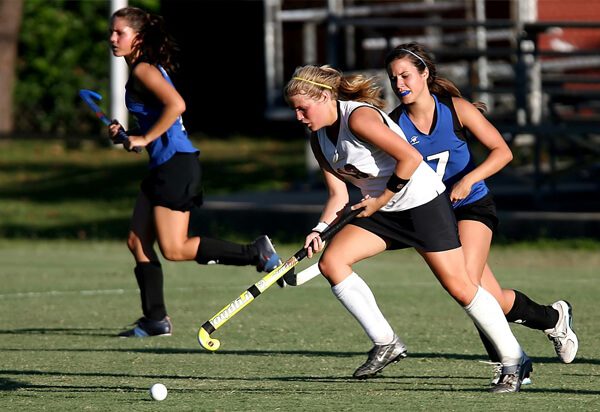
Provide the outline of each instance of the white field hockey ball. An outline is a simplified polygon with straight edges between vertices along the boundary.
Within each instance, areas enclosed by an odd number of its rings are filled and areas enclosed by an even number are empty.
[[[155,383],[150,387],[149,392],[152,398],[153,399],[157,401],[161,401],[165,399],[167,396],[168,391],[167,390],[166,386],[160,383]]]

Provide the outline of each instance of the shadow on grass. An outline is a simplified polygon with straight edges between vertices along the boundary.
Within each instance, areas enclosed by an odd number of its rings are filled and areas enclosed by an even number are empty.
[[[226,239],[244,239],[248,241],[266,233],[272,238],[277,240],[281,239],[288,243],[292,242],[299,243],[303,240],[307,230],[318,217],[318,213],[281,213],[269,211],[238,210],[234,211],[205,210],[201,208],[197,208],[192,211],[189,231],[190,235],[199,235],[215,237]],[[10,239],[22,238],[43,239],[67,239],[122,240],[126,238],[130,223],[128,218],[99,219],[89,222],[77,222],[66,224],[55,224],[50,227],[40,227],[34,224],[22,224],[0,223],[0,237]]]
[[[0,165],[0,173],[9,176],[32,176],[28,180],[16,179],[11,183],[4,183],[0,188],[0,198],[11,199],[26,199],[32,202],[63,202],[71,200],[100,200],[129,198],[134,200],[141,182],[148,172],[147,164],[139,162],[125,162],[103,165],[55,161]],[[233,193],[242,191],[267,190],[283,186],[304,179],[305,170],[301,160],[294,162],[281,162],[281,164],[248,164],[247,159],[229,159],[225,162],[217,160],[202,160],[203,184],[205,192],[212,194],[217,192]]]
[[[0,237],[9,238],[64,239],[123,239],[127,234],[131,209],[138,194],[140,182],[147,174],[147,164],[139,162],[121,162],[103,165],[87,164],[83,161],[63,161],[59,159],[32,163],[26,162],[0,166],[0,175],[25,177],[10,179],[0,186],[0,198],[19,207],[32,216],[28,221],[15,223],[8,220],[0,223]],[[303,179],[305,170],[301,159],[293,162],[265,163],[248,164],[247,159],[239,158],[225,161],[203,160],[203,185],[205,194],[232,193],[243,191],[258,191],[284,187]],[[194,222],[205,235],[242,236],[250,238],[263,232],[258,221],[254,226],[239,226],[237,222],[227,224],[227,216],[216,216],[225,222],[221,225],[213,219],[216,215],[209,213]],[[98,208],[91,207],[84,221],[66,223],[58,217],[43,216],[38,205],[49,206],[56,205],[67,209],[76,207],[79,202],[99,202]],[[106,206],[118,211],[124,218],[107,219],[103,217],[103,211]],[[269,222],[269,216],[262,216],[260,221]],[[246,217],[242,222],[250,222]]]
[[[196,354],[212,356],[216,355],[269,357],[275,355],[307,356],[320,357],[346,357],[363,356],[366,352],[342,351],[277,350],[220,350],[216,352],[207,352],[198,347],[198,349],[180,348],[36,348],[35,351],[48,352],[127,352],[163,355],[181,355]],[[100,328],[22,328],[20,329],[0,329],[0,335],[61,335],[109,337],[125,343],[127,339],[118,338],[112,329]],[[485,355],[477,354],[436,353],[418,352],[409,352],[409,358],[460,360],[487,360]],[[535,364],[537,362],[550,364],[554,363],[563,364],[555,357],[538,357],[528,354]],[[600,359],[577,357],[573,363],[580,364],[600,365]],[[1,348],[0,352],[5,351],[15,352],[31,350],[22,348]],[[148,339],[165,339],[161,337]],[[132,341],[140,342],[139,338]]]
[[[121,219],[104,219],[91,222],[56,225],[46,228],[41,228],[34,225],[20,224],[0,224],[0,237],[10,239],[76,239],[83,240],[87,239],[104,240],[121,240],[126,238],[130,222],[128,217]]]
[[[83,336],[115,336],[115,334],[108,331],[111,329],[89,328],[22,328],[18,329],[0,329],[0,335],[60,335]]]
[[[231,381],[238,382],[261,382],[286,383],[290,382],[313,383],[343,383],[359,385],[365,385],[365,381],[354,379],[348,376],[320,376],[308,375],[271,377],[267,376],[258,376],[248,377],[230,376],[164,375],[143,375],[124,373],[78,372],[26,370],[1,370],[4,375],[47,377],[57,376],[122,378],[133,379],[159,379],[182,380],[186,386],[190,381],[225,382]],[[479,393],[487,391],[487,387],[479,385],[473,387],[465,385],[460,386],[456,383],[467,380],[480,382],[486,377],[478,376],[450,375],[397,375],[391,376],[388,371],[388,375],[379,375],[367,381],[371,384],[378,383],[395,386],[390,390],[402,391],[402,385],[408,385],[405,390],[413,392],[438,392],[442,391],[457,392],[474,392]],[[148,389],[144,387],[124,386],[104,386],[92,385],[88,386],[32,384],[9,378],[0,378],[0,391],[28,390],[42,392],[58,392],[65,391],[70,392],[109,391],[114,393],[115,390],[147,393]],[[594,390],[543,388],[525,386],[522,392],[536,394],[553,394],[557,393],[590,396],[600,396],[600,390]],[[284,394],[291,393],[289,388],[238,388],[237,392],[266,393],[272,394],[276,392]],[[231,388],[227,387],[219,388],[212,387],[208,388],[181,389],[170,388],[170,392],[231,392]],[[415,380],[427,381],[427,385],[415,386]],[[295,393],[296,388],[290,390]],[[379,390],[386,388],[381,386]],[[341,388],[336,390],[345,390]]]

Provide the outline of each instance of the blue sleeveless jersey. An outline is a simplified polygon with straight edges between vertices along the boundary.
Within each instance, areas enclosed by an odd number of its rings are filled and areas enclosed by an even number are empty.
[[[425,161],[441,177],[449,193],[454,184],[476,167],[466,140],[466,134],[464,129],[460,124],[451,97],[440,97],[433,95],[436,107],[436,114],[433,127],[430,134],[423,133],[416,128],[402,105],[398,106],[390,115],[400,126],[407,137],[409,143],[421,153]],[[482,179],[472,186],[471,191],[467,197],[452,204],[455,209],[474,202],[484,197],[490,191]]]
[[[181,116],[180,115],[170,128],[161,136],[146,146],[150,158],[149,167],[154,168],[166,162],[177,152],[184,153],[199,153],[198,149],[194,147],[190,140],[183,124]],[[126,86],[126,94],[125,99],[127,108],[137,121],[141,135],[145,134],[159,118],[164,106],[152,95],[144,91],[137,90],[133,84],[131,75]],[[164,78],[173,86],[172,82],[166,71],[161,66],[157,66]]]

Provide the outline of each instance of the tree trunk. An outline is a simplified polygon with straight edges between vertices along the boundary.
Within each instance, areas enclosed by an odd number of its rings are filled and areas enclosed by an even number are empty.
[[[23,9],[23,0],[0,0],[0,135],[9,134],[13,132],[14,125],[13,116],[13,95],[16,76],[16,69],[17,49]]]

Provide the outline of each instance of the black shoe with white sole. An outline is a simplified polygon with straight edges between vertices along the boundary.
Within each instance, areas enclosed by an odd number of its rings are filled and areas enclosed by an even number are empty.
[[[167,316],[160,320],[153,320],[143,317],[134,322],[135,327],[131,329],[122,332],[117,335],[120,337],[141,337],[164,336],[172,336],[172,324],[170,318]]]
[[[376,345],[369,351],[367,361],[354,372],[353,377],[359,379],[366,379],[374,376],[391,363],[395,363],[404,358],[407,357],[407,349],[405,344],[401,341],[399,337],[395,335],[393,340],[390,344],[382,345]]]
[[[498,382],[491,387],[489,391],[493,393],[510,393],[519,392],[524,379],[529,376],[533,370],[533,365],[531,360],[524,353],[520,363],[521,364],[503,367]]]

